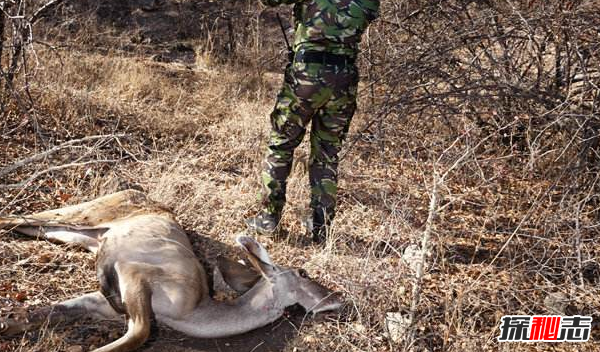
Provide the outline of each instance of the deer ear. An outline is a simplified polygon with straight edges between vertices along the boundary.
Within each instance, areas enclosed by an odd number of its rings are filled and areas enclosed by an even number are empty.
[[[239,293],[242,294],[249,290],[259,280],[261,275],[253,269],[237,262],[221,256],[217,257],[217,266],[225,282],[233,289]]]
[[[258,242],[254,239],[250,237],[244,235],[240,235],[236,237],[236,241],[247,254],[250,262],[254,268],[260,272],[266,277],[272,276],[275,271],[275,266],[272,262],[265,248]]]

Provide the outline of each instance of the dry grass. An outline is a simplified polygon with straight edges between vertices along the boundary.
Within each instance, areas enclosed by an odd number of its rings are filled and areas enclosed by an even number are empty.
[[[202,237],[232,245],[233,236],[244,228],[243,219],[257,211],[258,176],[268,130],[268,117],[281,76],[264,72],[262,67],[238,62],[222,64],[207,52],[198,52],[194,63],[154,62],[150,54],[94,49],[81,44],[58,52],[38,47],[39,67],[31,87],[36,97],[35,115],[43,131],[36,131],[30,121],[15,113],[2,122],[3,139],[0,148],[0,168],[57,143],[86,135],[123,133],[127,136],[100,144],[87,144],[12,173],[0,185],[18,183],[33,172],[85,156],[84,160],[113,159],[118,163],[88,165],[45,174],[22,189],[4,190],[0,197],[0,214],[21,214],[76,203],[132,186],[147,191],[151,197],[171,207],[190,234],[198,254],[205,254]],[[599,316],[600,298],[598,273],[591,273],[582,283],[567,254],[575,255],[573,243],[561,241],[566,236],[574,236],[573,224],[567,221],[574,206],[560,201],[562,187],[553,187],[552,180],[530,177],[514,165],[523,161],[516,156],[505,157],[501,149],[479,148],[476,159],[454,171],[443,185],[443,201],[435,222],[431,265],[424,278],[417,325],[418,349],[439,351],[520,350],[547,350],[549,344],[498,345],[495,339],[502,314],[551,314],[543,300],[551,293],[561,292],[568,298],[567,313]],[[283,226],[290,234],[279,240],[262,239],[277,263],[300,266],[330,287],[344,292],[353,305],[350,318],[307,322],[285,350],[290,351],[397,351],[403,346],[390,341],[384,327],[385,312],[407,312],[411,302],[412,272],[400,255],[409,244],[417,243],[423,229],[434,168],[448,168],[465,150],[451,149],[448,158],[439,161],[433,151],[421,149],[435,143],[436,137],[426,131],[450,132],[440,120],[423,121],[417,116],[407,116],[402,126],[392,121],[380,123],[378,132],[357,134],[371,118],[369,91],[365,89],[350,135],[358,136],[340,167],[340,205],[333,236],[323,248],[307,244],[301,219],[307,215],[308,179],[302,167],[296,167],[291,175]],[[0,234],[0,313],[21,312],[27,307],[46,305],[96,289],[93,256],[72,247],[31,240],[6,232]],[[67,328],[30,333],[22,339],[0,340],[0,351],[63,351],[71,345],[98,346],[115,338],[122,332],[120,323],[83,323]],[[586,207],[579,218],[586,263],[592,266],[600,262],[595,212]],[[580,345],[555,344],[553,350],[598,351],[599,330],[596,326],[591,341]],[[476,145],[484,133],[474,129],[466,145]],[[499,252],[516,227],[519,231],[504,251]],[[466,131],[474,128],[466,121],[456,121]],[[306,154],[306,142],[297,151]]]

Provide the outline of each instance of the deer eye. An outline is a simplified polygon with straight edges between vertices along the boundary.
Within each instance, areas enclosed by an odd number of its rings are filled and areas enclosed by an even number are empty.
[[[303,269],[298,269],[298,275],[303,278],[309,278],[308,273]]]

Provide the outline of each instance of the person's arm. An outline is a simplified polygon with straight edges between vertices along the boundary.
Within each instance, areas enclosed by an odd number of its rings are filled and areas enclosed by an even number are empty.
[[[293,4],[301,2],[305,0],[260,0],[262,4],[272,7],[278,6],[284,4]]]

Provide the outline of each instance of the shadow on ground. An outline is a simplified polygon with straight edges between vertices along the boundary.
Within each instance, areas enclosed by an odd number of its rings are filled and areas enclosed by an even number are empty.
[[[192,66],[197,61],[196,53],[208,53],[212,57],[226,62],[240,55],[244,56],[249,49],[247,44],[256,37],[255,29],[260,26],[261,53],[268,51],[274,56],[282,47],[281,35],[275,11],[264,11],[247,1],[184,0],[180,1],[160,0],[82,0],[68,3],[59,8],[54,16],[45,20],[46,24],[43,35],[45,40],[71,43],[73,37],[82,37],[87,44],[94,43],[94,51],[105,52],[118,49],[131,53],[144,54],[159,62],[176,62]],[[270,68],[279,71],[284,56],[280,55],[277,65],[270,62]],[[278,11],[289,14],[289,9],[282,9]],[[283,16],[288,27],[288,16]]]
[[[227,338],[213,339],[198,339],[190,337],[173,330],[161,326],[150,341],[143,346],[140,350],[146,352],[236,352],[268,352],[283,351],[290,340],[294,339],[298,335],[298,331],[305,315],[302,309],[293,307],[289,309],[285,316],[273,323],[263,327],[244,334]]]

